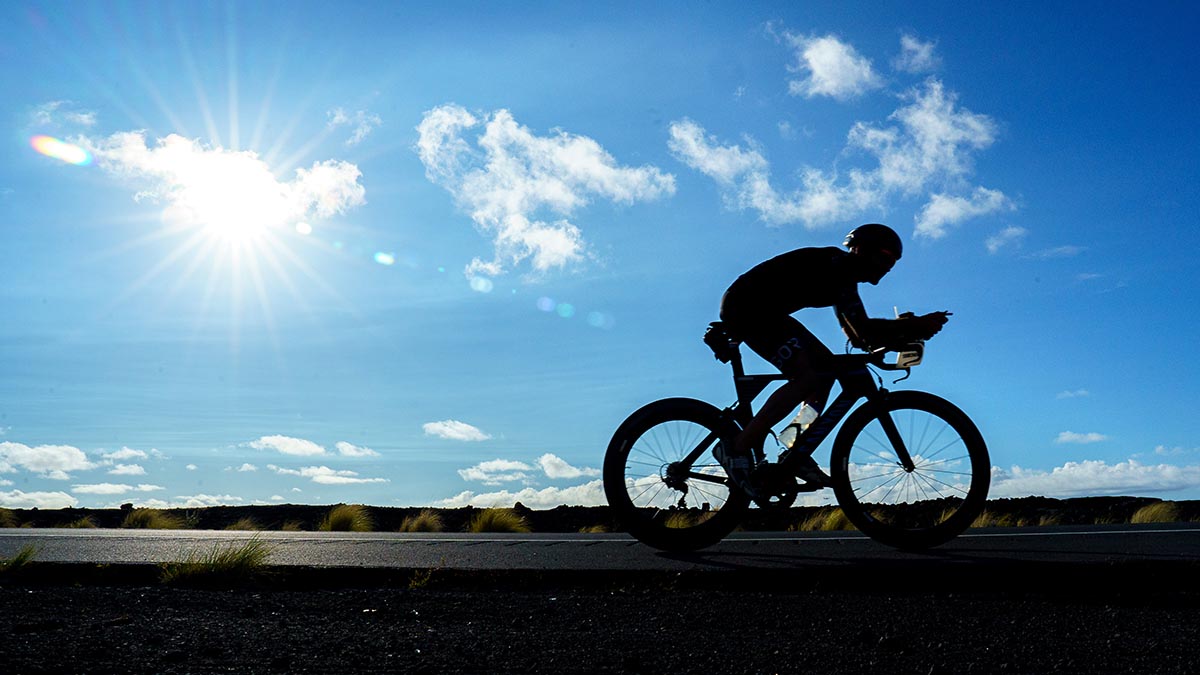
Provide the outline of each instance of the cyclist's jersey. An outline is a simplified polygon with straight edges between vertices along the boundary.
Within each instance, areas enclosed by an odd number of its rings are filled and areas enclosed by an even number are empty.
[[[737,278],[725,293],[721,303],[721,317],[736,328],[740,325],[751,325],[774,318],[786,316],[805,308],[833,307],[844,330],[856,346],[862,346],[861,336],[867,320],[867,315],[857,289],[858,281],[852,274],[849,253],[837,247],[803,248],[782,254],[759,264]]]

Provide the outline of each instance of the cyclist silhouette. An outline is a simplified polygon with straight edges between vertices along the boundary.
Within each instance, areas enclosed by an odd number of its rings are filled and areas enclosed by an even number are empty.
[[[806,308],[833,307],[844,332],[855,348],[868,349],[928,339],[941,330],[950,312],[935,312],[921,316],[907,314],[895,319],[868,318],[857,289],[859,282],[877,284],[893,267],[902,255],[902,239],[890,228],[881,224],[865,224],[853,229],[842,242],[847,251],[834,247],[799,248],[762,262],[737,278],[721,298],[720,316],[728,332],[785,374],[789,380],[769,396],[763,407],[736,438],[732,448],[722,445],[713,452],[731,478],[753,498],[758,496],[748,477],[754,466],[753,449],[763,443],[773,427],[804,402],[821,412],[835,380],[830,367],[831,351],[791,314]],[[830,480],[810,456],[799,462],[798,477],[810,483],[829,486]]]

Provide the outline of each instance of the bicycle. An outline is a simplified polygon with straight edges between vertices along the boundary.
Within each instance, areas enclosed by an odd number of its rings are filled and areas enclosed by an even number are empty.
[[[823,489],[818,485],[798,482],[793,468],[799,458],[809,456],[845,417],[831,449],[830,475],[836,500],[850,522],[868,537],[893,547],[920,550],[944,544],[972,525],[985,506],[991,470],[986,443],[973,421],[952,402],[922,391],[888,391],[874,369],[905,372],[904,381],[924,357],[923,341],[897,347],[835,356],[834,375],[840,386],[839,394],[774,462],[769,462],[761,445],[753,450],[756,467],[750,476],[759,488],[761,508],[785,509],[792,506],[800,493]],[[752,501],[745,491],[731,481],[711,453],[718,443],[730,443],[753,416],[752,401],[773,382],[787,379],[783,374],[745,374],[738,341],[727,334],[721,322],[713,322],[703,338],[718,360],[732,365],[737,401],[723,409],[693,398],[666,398],[638,408],[618,427],[606,451],[602,474],[606,498],[616,517],[634,537],[648,545],[667,551],[697,550],[719,542],[739,525]],[[895,361],[886,360],[895,351]]]

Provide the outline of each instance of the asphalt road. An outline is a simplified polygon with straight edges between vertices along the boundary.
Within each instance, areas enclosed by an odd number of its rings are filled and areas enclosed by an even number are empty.
[[[10,557],[28,545],[38,548],[37,561],[63,563],[147,564],[175,560],[260,537],[271,545],[270,565],[349,570],[426,569],[481,571],[597,572],[690,572],[814,570],[820,572],[864,570],[877,567],[928,571],[1010,569],[1040,565],[1058,568],[1128,566],[1200,569],[1200,523],[1183,524],[1026,528],[973,530],[935,550],[919,553],[897,551],[854,533],[737,533],[714,547],[693,554],[666,554],[647,547],[623,534],[442,534],[113,530],[18,529],[0,530],[0,559]]]

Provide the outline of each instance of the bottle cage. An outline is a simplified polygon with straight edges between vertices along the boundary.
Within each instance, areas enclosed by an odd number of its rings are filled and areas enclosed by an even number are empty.
[[[731,338],[723,327],[723,323],[718,321],[710,323],[704,334],[703,339],[706,345],[713,351],[715,358],[724,363],[728,363],[737,356],[739,343]]]

